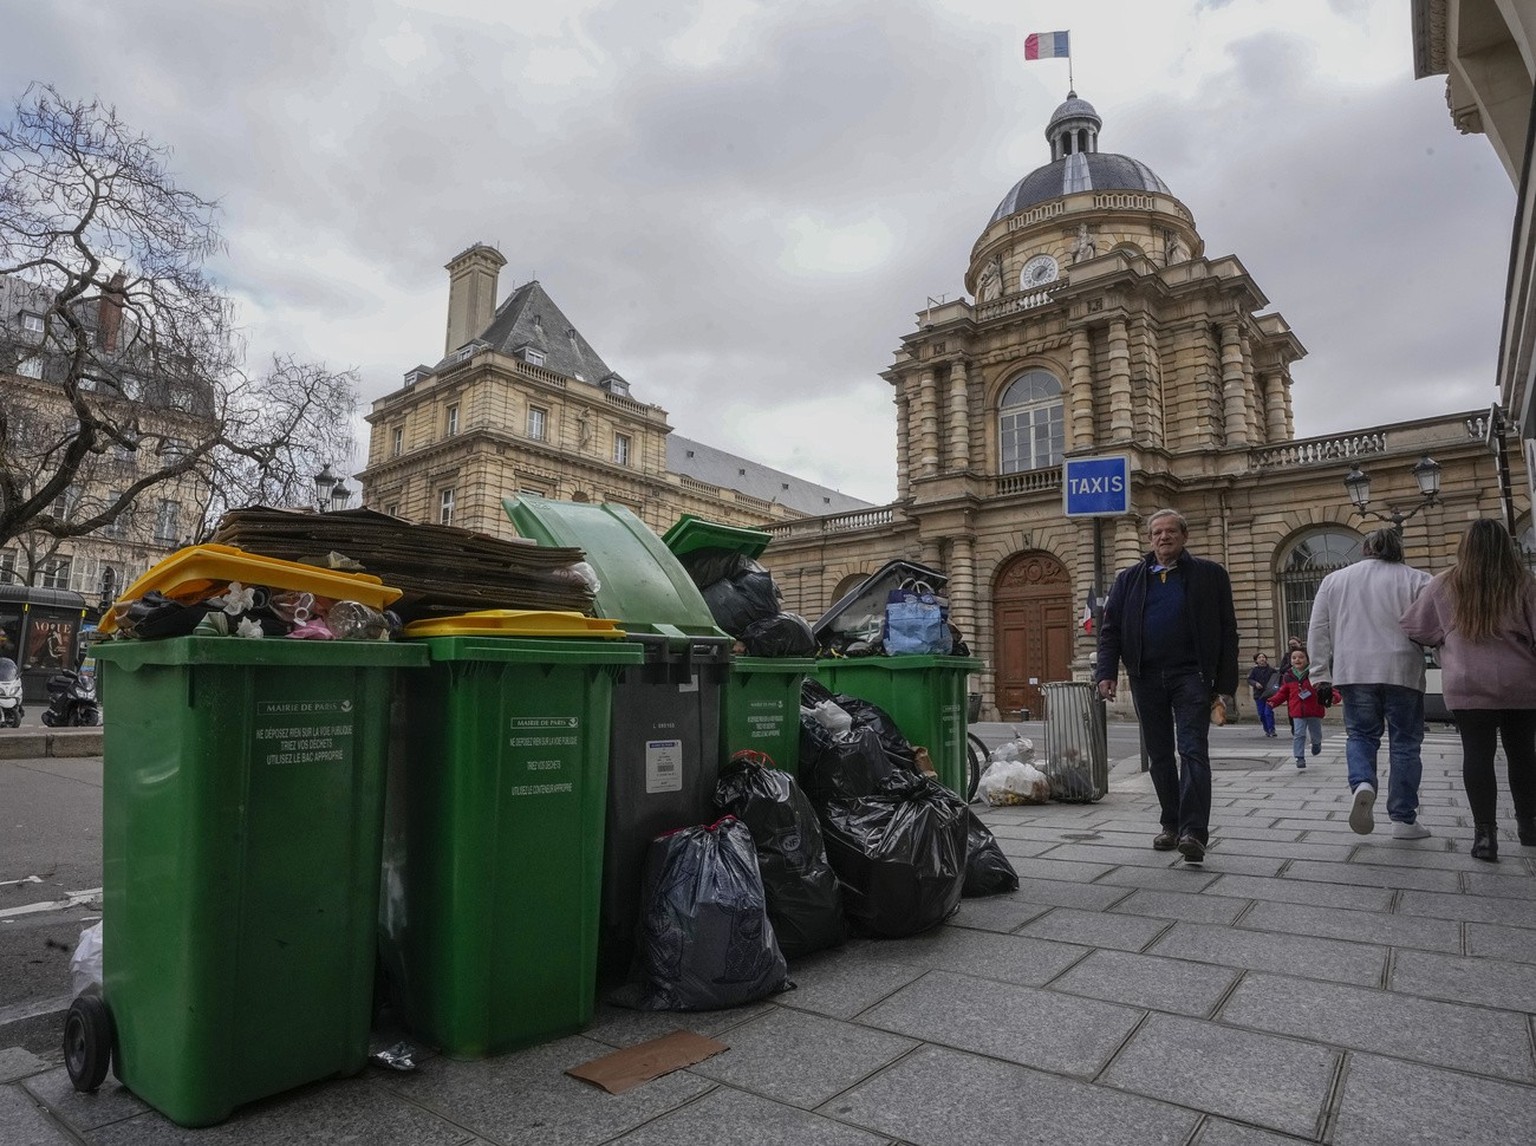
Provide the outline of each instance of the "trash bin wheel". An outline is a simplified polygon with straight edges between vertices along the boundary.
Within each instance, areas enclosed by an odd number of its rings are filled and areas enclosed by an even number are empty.
[[[989,750],[980,737],[974,733],[967,733],[967,755],[968,771],[966,796],[968,801],[975,801],[980,779],[987,766],[989,759]]]
[[[105,1078],[110,1064],[113,1044],[113,1024],[107,1005],[98,995],[89,994],[76,997],[67,1014],[64,1028],[63,1047],[67,1071],[74,1088],[84,1092],[95,1091]]]

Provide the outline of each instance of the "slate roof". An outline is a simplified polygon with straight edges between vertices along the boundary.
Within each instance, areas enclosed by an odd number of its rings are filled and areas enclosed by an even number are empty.
[[[1129,190],[1171,193],[1166,185],[1149,167],[1137,160],[1113,153],[1081,152],[1072,154],[1032,171],[1015,184],[1003,198],[989,221],[989,225],[1047,200],[1086,190]]]
[[[519,357],[522,347],[531,346],[544,354],[543,368],[595,385],[614,373],[553,301],[537,280],[532,280],[513,291],[498,307],[494,318],[478,339],[504,354]]]
[[[773,468],[682,437],[674,433],[667,437],[667,470],[725,488],[733,489],[767,501],[775,501],[797,511],[815,516],[840,513],[874,507],[872,503],[850,496]]]

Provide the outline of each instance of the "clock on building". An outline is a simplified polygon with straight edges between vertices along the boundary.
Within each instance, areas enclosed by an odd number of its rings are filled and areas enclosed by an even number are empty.
[[[1029,259],[1024,265],[1021,275],[1021,285],[1023,289],[1037,288],[1053,281],[1058,277],[1058,264],[1050,254],[1039,254]]]

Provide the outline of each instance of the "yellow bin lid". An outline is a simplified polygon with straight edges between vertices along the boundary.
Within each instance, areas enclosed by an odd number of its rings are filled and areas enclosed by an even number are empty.
[[[232,546],[207,544],[183,548],[150,568],[120,594],[119,603],[135,600],[154,590],[182,603],[193,603],[221,591],[225,583],[237,581],[245,585],[261,585],[276,589],[306,592],[336,600],[353,600],[381,610],[402,596],[402,590],[384,585],[379,577],[369,574],[350,573],[249,553]],[[108,610],[97,627],[104,633],[116,628],[115,614]]]
[[[404,627],[403,636],[411,638],[478,636],[577,638],[586,639],[623,639],[626,635],[615,620],[589,617],[575,611],[554,611],[495,609],[411,622]]]

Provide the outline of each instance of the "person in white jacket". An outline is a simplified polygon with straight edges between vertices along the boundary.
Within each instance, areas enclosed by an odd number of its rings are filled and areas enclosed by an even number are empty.
[[[1425,667],[1423,649],[1406,637],[1398,620],[1431,579],[1429,574],[1404,563],[1401,537],[1394,527],[1368,533],[1363,544],[1363,560],[1325,576],[1314,599],[1308,634],[1308,649],[1314,665],[1312,677],[1321,691],[1331,683],[1342,694],[1348,776],[1353,795],[1348,824],[1360,835],[1374,830],[1373,806],[1378,786],[1376,761],[1384,729],[1388,738],[1390,771],[1386,805],[1396,839],[1421,839],[1432,834],[1417,818],[1424,717]]]

